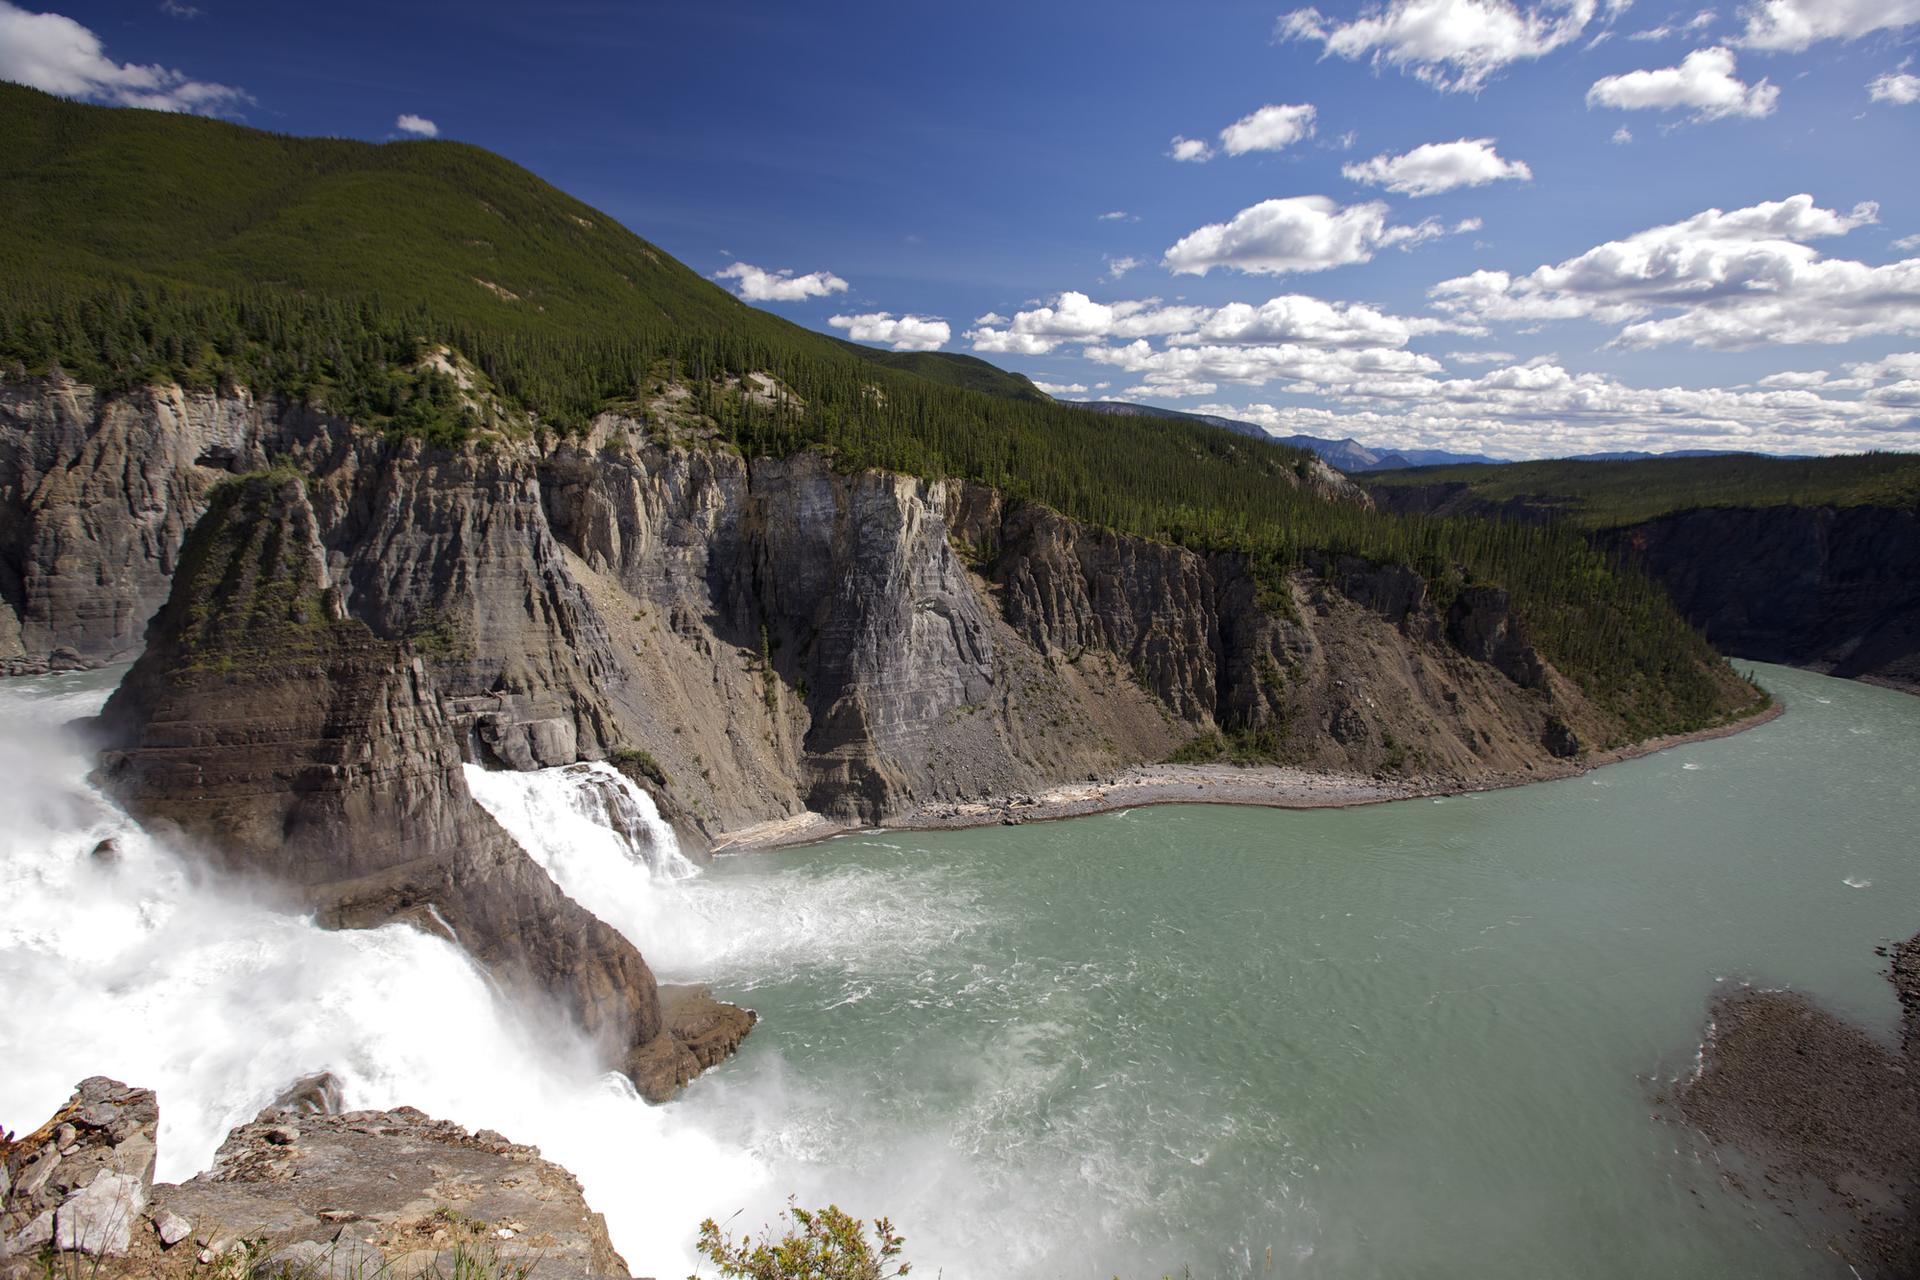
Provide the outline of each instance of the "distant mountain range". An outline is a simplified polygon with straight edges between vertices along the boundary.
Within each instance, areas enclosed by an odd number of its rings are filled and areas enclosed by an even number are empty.
[[[1168,417],[1202,422],[1257,438],[1311,450],[1332,466],[1344,472],[1365,472],[1454,463],[1490,463],[1502,461],[1485,455],[1458,453],[1429,449],[1375,450],[1351,438],[1336,440],[1304,435],[1279,436],[1257,423],[1214,415],[1191,413],[1120,401],[1094,401],[1080,406],[1097,412],[1121,416]]]
[[[1480,454],[1458,453],[1434,449],[1375,449],[1350,438],[1336,440],[1299,434],[1281,436],[1256,423],[1214,415],[1193,413],[1121,401],[1072,402],[1092,411],[1121,416],[1167,417],[1202,422],[1247,435],[1309,450],[1342,472],[1360,473],[1465,463],[1496,464],[1512,461]],[[1700,457],[1736,455],[1744,451],[1691,449],[1664,452],[1618,451],[1573,455],[1566,460],[1585,461],[1637,460],[1658,457]]]

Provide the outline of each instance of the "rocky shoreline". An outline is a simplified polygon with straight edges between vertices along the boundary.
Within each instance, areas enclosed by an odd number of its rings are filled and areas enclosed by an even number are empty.
[[[1679,1120],[1705,1136],[1722,1155],[1722,1180],[1741,1195],[1770,1204],[1799,1223],[1813,1246],[1833,1253],[1863,1280],[1911,1280],[1920,1274],[1920,935],[1879,952],[1892,958],[1888,976],[1902,1005],[1900,1046],[1892,1048],[1795,991],[1741,988],[1714,1000],[1698,1069],[1661,1100]]]
[[[713,854],[746,854],[800,846],[864,830],[903,831],[951,830],[1069,819],[1134,808],[1172,804],[1219,804],[1296,810],[1355,807],[1401,800],[1479,793],[1580,776],[1598,768],[1698,742],[1722,738],[1764,725],[1784,714],[1785,707],[1775,701],[1752,714],[1723,725],[1653,739],[1568,760],[1546,761],[1525,771],[1467,778],[1430,775],[1399,777],[1331,772],[1280,766],[1189,765],[1167,764],[1140,765],[1108,776],[1037,791],[926,805],[875,826],[837,823],[819,814],[809,813],[721,833],[710,848]]]

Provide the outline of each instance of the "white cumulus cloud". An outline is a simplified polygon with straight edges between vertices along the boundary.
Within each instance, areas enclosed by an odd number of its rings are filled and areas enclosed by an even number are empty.
[[[1061,345],[1164,338],[1167,346],[1287,345],[1327,348],[1403,347],[1414,335],[1446,331],[1480,332],[1477,326],[1450,319],[1393,316],[1366,304],[1331,301],[1304,294],[1280,295],[1257,305],[1237,301],[1216,307],[1183,304],[1166,305],[1156,298],[1100,303],[1081,292],[1066,292],[1049,304],[1020,311],[1010,321],[991,313],[966,335],[976,351],[1012,354],[1049,354]]]
[[[1206,225],[1184,236],[1165,252],[1164,263],[1173,273],[1205,275],[1214,267],[1226,267],[1253,274],[1312,272],[1369,260],[1380,248],[1409,246],[1447,233],[1445,227],[1431,219],[1415,225],[1389,224],[1387,204],[1377,201],[1345,206],[1326,196],[1312,195],[1270,199],[1242,210],[1227,222]]]
[[[1317,108],[1309,104],[1267,105],[1223,128],[1219,134],[1219,151],[1233,156],[1262,151],[1279,151],[1313,135]],[[1206,140],[1177,135],[1171,140],[1168,155],[1178,162],[1204,163],[1214,158],[1217,152]]]
[[[1920,334],[1920,257],[1879,266],[1822,256],[1808,241],[1841,236],[1877,220],[1877,207],[1867,202],[1846,213],[1819,207],[1808,194],[1731,211],[1709,210],[1678,223],[1651,228],[1522,276],[1487,270],[1441,282],[1429,292],[1439,310],[1461,320],[1531,324],[1582,317],[1620,328],[1613,345],[1628,347],[1681,344],[1730,350],[1767,344],[1840,343],[1874,335]]]
[[[1738,43],[1751,48],[1779,51],[1801,51],[1817,41],[1829,39],[1852,40],[1877,31],[1898,29],[1920,23],[1920,0],[1756,0],[1741,11],[1747,26]]]
[[[254,101],[243,89],[194,79],[179,71],[155,64],[118,63],[106,56],[100,38],[84,25],[60,14],[30,12],[4,0],[0,0],[0,78],[68,97],[141,108],[212,115],[230,111]]]
[[[399,115],[394,126],[404,133],[423,138],[435,138],[440,133],[437,124],[431,120],[416,114],[407,113]]]
[[[1595,0],[1546,0],[1524,7],[1507,0],[1390,0],[1365,6],[1353,20],[1341,23],[1310,7],[1283,14],[1275,31],[1279,39],[1318,41],[1327,55],[1400,67],[1439,91],[1478,92],[1497,72],[1514,62],[1538,58],[1579,38],[1598,11]]]
[[[1495,139],[1483,138],[1424,144],[1398,156],[1379,155],[1367,161],[1343,166],[1341,173],[1352,181],[1384,186],[1390,191],[1417,197],[1504,180],[1531,180],[1531,168],[1522,161],[1504,159],[1495,152]]]
[[[1677,67],[1635,71],[1598,80],[1588,89],[1588,107],[1599,106],[1628,110],[1657,109],[1663,110],[1690,109],[1696,120],[1707,121],[1736,116],[1761,119],[1774,113],[1780,90],[1765,79],[1749,86],[1736,76],[1736,58],[1730,49],[1718,47],[1691,52]]]
[[[856,341],[890,346],[897,351],[932,351],[942,347],[951,339],[951,328],[945,320],[906,315],[895,318],[890,312],[878,312],[851,316],[838,315],[828,318],[828,325],[847,331],[850,338]]]
[[[1635,387],[1608,375],[1573,372],[1548,357],[1464,378],[1442,378],[1418,372],[1355,382],[1328,395],[1331,406],[1258,403],[1241,406],[1203,403],[1197,411],[1251,420],[1276,433],[1359,438],[1377,446],[1446,448],[1509,457],[1552,457],[1608,449],[1668,450],[1683,447],[1822,453],[1920,447],[1920,423],[1909,400],[1920,384],[1848,379],[1868,389],[1851,398],[1828,394],[1836,385],[1773,385],[1757,391],[1712,387]]]
[[[1906,73],[1905,69],[1908,64],[1904,61],[1899,69],[1881,74],[1868,84],[1871,100],[1897,105],[1910,105],[1920,100],[1920,77]]]
[[[798,301],[847,291],[849,286],[847,281],[827,271],[818,271],[796,276],[789,268],[771,272],[744,262],[735,262],[713,275],[715,280],[734,281],[736,294],[746,301]]]
[[[1055,397],[1074,395],[1086,395],[1090,389],[1085,385],[1078,383],[1061,384],[1037,379],[1032,379],[1033,385],[1047,395]]]
[[[1239,155],[1257,151],[1279,151],[1313,135],[1316,109],[1312,104],[1293,105],[1267,105],[1222,129],[1219,136],[1221,148],[1227,155]]]
[[[1017,312],[1010,322],[992,313],[966,334],[977,352],[1036,355],[1047,354],[1063,343],[1170,334],[1197,326],[1210,312],[1201,306],[1162,306],[1159,299],[1126,300],[1108,304],[1093,301],[1085,292],[1069,291],[1058,296],[1052,303]]]

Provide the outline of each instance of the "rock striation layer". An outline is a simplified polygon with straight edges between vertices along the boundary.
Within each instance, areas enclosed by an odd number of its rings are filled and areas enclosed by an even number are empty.
[[[459,742],[420,659],[348,615],[320,545],[320,526],[301,476],[282,472],[232,480],[215,490],[210,508],[183,550],[172,593],[150,632],[150,646],[110,700],[100,720],[103,783],[155,830],[175,830],[234,872],[293,889],[324,923],[357,928],[405,918],[457,941],[511,993],[566,1011],[653,1098],[669,1094],[701,1066],[662,1019],[653,976],[630,942],[565,896],[472,799],[464,780]]]
[[[1512,774],[1546,758],[1551,723],[1597,745],[1619,730],[1537,657],[1497,596],[1439,607],[1411,570],[1336,559],[1291,575],[1264,574],[1246,561],[1098,531],[968,484],[835,472],[820,454],[748,461],[681,423],[603,415],[584,436],[545,445],[490,439],[453,450],[381,439],[303,407],[165,390],[106,400],[68,383],[16,385],[0,403],[0,429],[16,457],[37,457],[31,516],[0,539],[0,560],[43,563],[53,528],[82,529],[67,568],[27,574],[9,601],[21,619],[72,618],[64,627],[22,626],[41,644],[66,644],[91,661],[125,654],[125,645],[50,603],[55,583],[139,615],[180,561],[183,531],[226,471],[283,459],[304,476],[316,554],[341,615],[420,662],[413,682],[437,700],[465,758],[519,770],[597,758],[649,760],[649,785],[695,847],[727,830],[818,812],[840,822],[879,822],[935,803],[1025,791],[1158,759],[1206,735],[1265,735],[1266,754],[1287,762],[1359,773],[1412,768],[1443,775]],[[125,575],[82,572],[127,540],[83,512],[151,507],[153,527]],[[151,476],[153,498],[132,502],[101,474]]]

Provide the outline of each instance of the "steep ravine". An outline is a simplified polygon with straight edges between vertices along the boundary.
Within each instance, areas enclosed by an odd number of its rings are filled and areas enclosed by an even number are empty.
[[[1667,589],[1677,608],[1723,652],[1743,658],[1798,666],[1920,693],[1920,510],[1870,506],[1783,506],[1686,509],[1595,533],[1596,542],[1627,555]],[[1480,498],[1464,483],[1374,486],[1372,496],[1383,509],[1530,521],[1551,519],[1562,502],[1549,496],[1494,503]]]
[[[1920,694],[1920,510],[1861,506],[1698,510],[1678,512],[1600,535],[1606,544],[1625,550],[1669,591],[1680,610],[1722,650],[1740,657],[1803,666],[1830,675],[1859,678]]]

